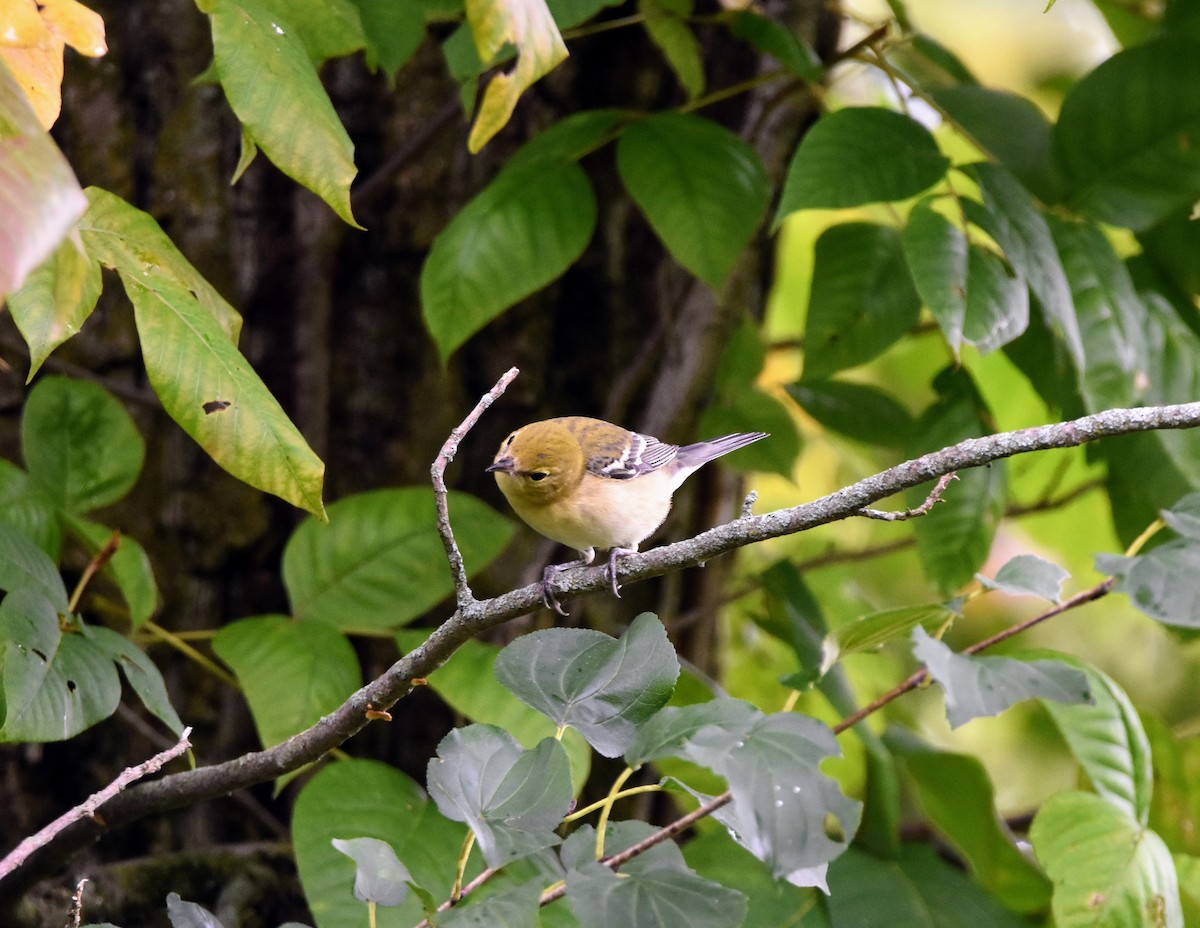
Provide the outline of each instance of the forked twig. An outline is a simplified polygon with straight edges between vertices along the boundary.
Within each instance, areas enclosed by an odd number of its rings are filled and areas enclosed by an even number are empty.
[[[462,440],[486,410],[506,389],[519,373],[519,369],[512,367],[504,374],[490,391],[481,398],[474,408],[450,434],[431,466],[431,474],[437,509],[437,527],[450,566],[456,593],[456,603],[460,610],[476,602],[469,585],[462,556],[454,538],[448,511],[448,493],[444,478],[446,468],[453,459]]]

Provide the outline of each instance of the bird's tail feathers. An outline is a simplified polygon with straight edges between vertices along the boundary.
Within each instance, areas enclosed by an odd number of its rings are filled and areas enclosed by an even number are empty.
[[[677,461],[683,468],[694,469],[709,461],[739,449],[768,436],[766,432],[752,432],[750,433],[735,433],[681,447],[677,454]]]

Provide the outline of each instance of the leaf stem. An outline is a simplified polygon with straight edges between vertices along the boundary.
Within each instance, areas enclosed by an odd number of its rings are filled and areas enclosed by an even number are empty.
[[[595,856],[597,860],[603,859],[607,823],[613,806],[623,785],[635,771],[633,767],[626,767],[624,771],[616,778],[608,794],[602,804],[601,813],[596,826]]]
[[[152,621],[148,621],[141,627],[150,633],[153,637],[171,646],[215,677],[235,689],[240,689],[239,683],[233,675],[226,671],[209,658],[172,632]]]
[[[114,530],[106,543],[88,562],[70,598],[68,605],[68,612],[72,613],[76,611],[81,597],[92,577],[109,562],[119,548],[121,535],[120,530]]]
[[[475,834],[473,830],[468,829],[458,858],[455,877],[450,896],[451,905],[455,903],[461,898],[463,879],[470,854],[475,842]]]
[[[662,791],[662,785],[655,783],[625,789],[576,811],[567,816],[562,820],[564,824],[576,821],[601,808],[609,805],[621,799],[640,794]]]

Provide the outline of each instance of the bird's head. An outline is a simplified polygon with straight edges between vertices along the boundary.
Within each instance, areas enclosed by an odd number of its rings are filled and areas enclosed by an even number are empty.
[[[583,478],[586,462],[577,436],[559,420],[547,420],[526,426],[511,433],[502,443],[493,462],[486,470],[495,474],[498,485],[507,498],[530,505],[549,505],[575,488]]]

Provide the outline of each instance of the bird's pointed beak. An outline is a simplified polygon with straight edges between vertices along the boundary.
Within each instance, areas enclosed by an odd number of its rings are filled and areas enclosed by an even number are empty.
[[[485,469],[485,472],[501,472],[510,474],[514,472],[515,468],[515,460],[510,456],[506,456],[497,459]]]

